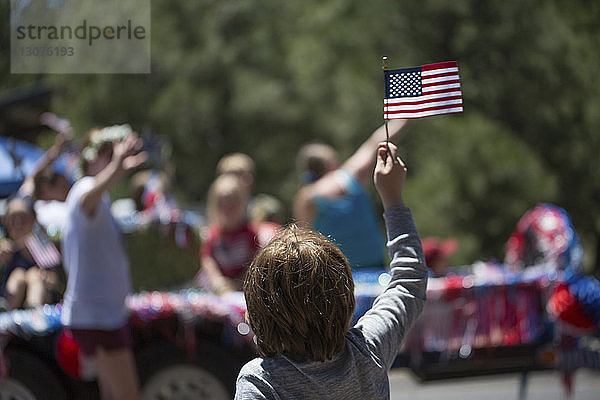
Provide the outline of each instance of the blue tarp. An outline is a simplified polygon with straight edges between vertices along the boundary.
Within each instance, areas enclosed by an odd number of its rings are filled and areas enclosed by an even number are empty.
[[[45,152],[44,150],[30,143],[16,139],[7,137],[0,137],[0,198],[6,197],[16,192],[22,183],[25,177],[31,174]],[[67,162],[64,156],[60,156],[54,163],[53,167],[55,171],[63,174],[67,174]]]
[[[17,191],[26,176],[32,172],[36,163],[44,153],[43,150],[32,144],[12,138],[0,137],[0,197],[5,197]]]

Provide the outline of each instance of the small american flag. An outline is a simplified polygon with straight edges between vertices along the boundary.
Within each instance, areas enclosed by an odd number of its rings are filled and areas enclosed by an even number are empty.
[[[35,262],[36,262],[37,266],[43,269],[51,269],[57,267],[61,261],[60,254],[56,247],[39,225],[36,225],[31,233],[26,240],[25,244]]]
[[[457,65],[456,61],[451,61],[425,65],[418,67],[388,70],[384,70],[385,84],[384,119],[398,119],[419,118],[443,114],[463,112],[462,99]]]

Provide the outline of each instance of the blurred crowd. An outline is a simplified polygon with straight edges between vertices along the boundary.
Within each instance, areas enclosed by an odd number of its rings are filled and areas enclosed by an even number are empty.
[[[271,194],[255,193],[256,169],[254,160],[248,154],[233,152],[223,156],[215,166],[215,177],[207,192],[207,199],[198,199],[205,205],[199,213],[182,210],[173,194],[173,169],[168,162],[158,168],[142,161],[133,168],[119,166],[129,173],[106,183],[100,192],[104,198],[117,181],[127,179],[130,196],[109,202],[115,224],[121,232],[129,232],[150,224],[173,227],[175,241],[184,243],[189,237],[189,230],[197,232],[200,240],[199,268],[191,284],[219,294],[240,289],[245,272],[257,251],[267,243],[287,220],[282,202]],[[72,187],[87,176],[92,176],[97,183],[108,173],[94,163],[103,159],[107,169],[114,160],[116,148],[131,135],[138,135],[126,124],[91,129],[83,138],[75,139],[69,121],[46,112],[40,121],[55,132],[54,144],[36,161],[35,167],[24,178],[19,188],[5,198],[0,245],[0,261],[3,273],[2,287],[3,308],[10,309],[28,307],[59,300],[66,286],[70,268],[64,263],[65,231],[73,217],[69,209],[69,197],[73,195]],[[309,143],[298,151],[297,167],[303,183],[292,206],[294,222],[313,228],[328,236],[344,251],[353,268],[385,269],[385,241],[379,218],[371,202],[367,186],[371,178],[374,164],[373,154],[378,142],[386,138],[381,126],[345,161],[339,162],[335,149],[323,143]],[[147,158],[144,143],[138,143],[131,155]],[[403,124],[390,123],[393,140],[398,135]]]
[[[69,121],[44,113],[41,121],[56,132],[54,144],[39,158],[18,189],[4,198],[0,239],[1,307],[8,310],[33,307],[52,302],[63,301],[62,322],[81,346],[84,356],[95,359],[101,391],[109,398],[137,398],[137,381],[127,324],[126,296],[132,292],[129,255],[123,241],[123,232],[132,232],[141,227],[158,226],[172,234],[165,240],[174,240],[180,248],[187,245],[191,231],[197,233],[199,248],[192,281],[180,283],[219,294],[242,290],[246,272],[258,251],[268,243],[289,220],[284,214],[284,205],[274,195],[254,192],[257,178],[255,162],[248,154],[234,152],[223,155],[215,166],[214,177],[200,212],[182,209],[173,193],[174,173],[169,162],[158,168],[148,162],[148,148],[128,124],[92,128],[83,139],[75,140]],[[375,163],[374,153],[384,140],[399,141],[404,133],[405,120],[392,120],[373,131],[347,160],[339,160],[336,149],[324,143],[308,143],[298,150],[296,162],[301,184],[293,201],[291,222],[320,232],[342,250],[353,271],[384,271],[388,262],[381,220],[369,194]],[[508,240],[504,263],[487,263],[483,273],[487,279],[535,266],[560,270],[567,278],[582,275],[582,249],[566,212],[552,205],[542,204],[525,214]],[[476,278],[483,270],[451,268],[451,258],[460,246],[455,238],[424,237],[421,243],[426,264],[431,278],[442,278],[450,274],[470,274]],[[129,189],[129,197],[111,201],[108,194],[122,180]],[[56,168],[59,159],[63,168]]]
[[[183,282],[220,294],[241,289],[245,272],[257,251],[269,241],[283,224],[290,221],[316,230],[328,237],[344,252],[354,270],[384,270],[386,265],[385,242],[380,217],[371,201],[369,187],[374,165],[373,153],[378,143],[388,138],[394,141],[402,139],[404,121],[389,121],[386,133],[383,126],[375,129],[347,160],[339,160],[336,150],[330,145],[318,142],[308,143],[298,150],[296,164],[301,184],[291,206],[292,219],[284,215],[284,204],[272,194],[254,192],[257,178],[255,162],[247,153],[235,152],[224,155],[215,166],[214,179],[207,191],[207,199],[196,199],[205,206],[193,211],[181,209],[173,193],[174,169],[169,161],[160,166],[142,161],[125,176],[130,195],[110,203],[115,223],[121,232],[132,232],[140,227],[153,224],[171,228],[172,237],[182,248],[190,239],[190,231],[198,237],[200,245],[196,274],[191,282]],[[64,250],[59,241],[69,217],[67,203],[72,186],[85,175],[90,163],[100,157],[105,157],[108,164],[114,156],[114,147],[131,135],[136,135],[128,125],[118,125],[92,129],[83,139],[75,139],[69,121],[46,112],[40,121],[55,132],[55,142],[37,161],[18,189],[4,199],[0,245],[0,264],[2,268],[1,294],[6,309],[28,307],[59,300],[66,285],[67,275],[61,254]],[[460,245],[455,238],[423,237],[422,244],[431,277],[444,277],[450,270],[451,260]],[[515,265],[514,236],[509,244],[508,264]],[[132,153],[147,158],[146,149],[150,147],[141,142]],[[112,183],[102,193],[107,195]]]

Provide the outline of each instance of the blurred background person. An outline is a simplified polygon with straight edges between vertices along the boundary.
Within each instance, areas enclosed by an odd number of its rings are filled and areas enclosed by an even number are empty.
[[[27,176],[19,189],[19,195],[25,197],[34,197],[37,201],[38,199],[48,201],[52,200],[65,201],[71,184],[64,171],[58,171],[55,167],[55,162],[72,139],[72,130],[69,124],[64,122],[60,124],[56,123],[49,115],[54,115],[50,113],[44,113],[40,118],[41,122],[47,125],[52,129],[56,129],[58,133],[55,137],[54,142],[50,147],[37,162],[35,168],[32,173]]]
[[[295,219],[304,226],[314,229],[326,236],[330,236],[346,256],[353,269],[376,269],[383,270],[385,266],[385,242],[380,222],[367,190],[367,185],[371,183],[375,160],[374,155],[379,143],[386,140],[385,126],[381,126],[371,134],[363,144],[343,163],[339,163],[337,153],[331,146],[319,143],[307,144],[300,149],[297,156],[297,164],[305,184],[297,193],[294,201],[293,210]],[[398,139],[406,124],[406,120],[391,120],[388,125],[391,140]]]
[[[52,294],[56,291],[59,278],[56,269],[60,262],[60,255],[52,243],[47,239],[43,242],[38,239],[43,233],[34,236],[34,228],[36,228],[36,216],[30,199],[25,199],[17,196],[9,199],[3,221],[4,228],[6,232],[6,238],[0,239],[0,265],[3,269],[2,294],[6,299],[8,308],[13,309],[25,307],[32,307],[47,303],[52,300]]]
[[[18,192],[20,196],[32,198],[38,223],[44,227],[53,238],[58,237],[63,224],[66,218],[66,209],[65,202],[73,182],[72,178],[73,174],[70,172],[65,158],[61,157],[72,142],[73,131],[69,121],[58,117],[54,113],[45,112],[40,117],[41,123],[57,132],[53,143],[37,162],[34,170],[24,180]]]
[[[277,233],[281,228],[284,223],[283,213],[283,209],[281,201],[273,196],[262,193],[255,196],[252,207],[250,207],[249,214],[250,218],[258,228],[258,239],[261,247],[267,244]]]
[[[90,141],[82,153],[82,171],[85,176],[74,184],[67,199],[68,217],[63,231],[62,240],[65,267],[68,278],[61,318],[63,325],[69,328],[78,343],[85,358],[94,361],[97,367],[99,388],[103,399],[138,399],[138,379],[132,350],[128,321],[129,312],[124,301],[131,291],[131,282],[128,256],[125,250],[122,236],[111,213],[108,190],[124,177],[126,172],[139,166],[145,159],[145,153],[138,153],[142,143],[127,125],[93,130],[90,134]]]
[[[233,174],[239,178],[242,185],[248,192],[248,213],[251,220],[258,222],[271,222],[281,225],[283,221],[281,201],[271,195],[262,193],[254,195],[254,189],[256,181],[256,168],[254,160],[248,155],[244,153],[237,152],[225,155],[218,161],[216,169],[216,175]]]
[[[223,293],[241,289],[246,270],[260,246],[256,226],[249,220],[247,211],[248,203],[248,193],[247,188],[237,175],[225,174],[217,177],[209,189],[207,205],[208,218],[209,224],[200,250],[201,268],[196,279],[199,286],[206,286],[217,293]]]
[[[141,223],[156,221],[165,224],[179,221],[180,217],[180,210],[176,201],[170,192],[170,178],[165,171],[155,169],[139,171],[132,176],[130,186],[131,197],[135,203],[135,211],[140,212],[142,216]]]
[[[250,156],[244,153],[237,152],[233,153],[227,154],[218,161],[216,168],[216,175],[218,176],[226,174],[231,174],[235,175],[239,178],[241,186],[247,191],[249,197],[253,195],[255,180],[255,162]]]
[[[254,160],[248,155],[244,153],[236,152],[227,154],[220,159],[217,164],[216,171],[217,176],[232,174],[238,177],[243,188],[247,189],[248,197],[247,203],[248,213],[248,217],[254,224],[259,236],[259,242],[261,246],[267,243],[276,233],[283,223],[283,214],[281,201],[274,196],[265,193],[261,193],[254,195],[254,189],[256,181],[256,166]]]

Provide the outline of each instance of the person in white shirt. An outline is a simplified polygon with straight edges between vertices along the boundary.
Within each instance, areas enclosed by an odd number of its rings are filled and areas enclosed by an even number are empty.
[[[71,330],[85,357],[95,359],[102,399],[139,399],[137,376],[133,354],[131,349],[127,310],[125,300],[131,289],[129,264],[120,233],[110,211],[110,202],[107,190],[124,176],[127,171],[140,165],[145,159],[145,153],[138,153],[142,143],[134,133],[129,133],[123,138],[115,138],[111,135],[103,136],[101,130],[92,133],[91,143],[83,152],[82,168],[85,176],[74,184],[67,198],[68,215],[62,234],[62,243],[64,263],[68,278],[61,317],[63,324]]]

